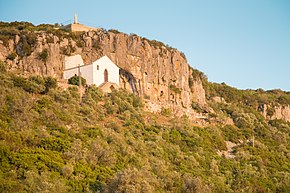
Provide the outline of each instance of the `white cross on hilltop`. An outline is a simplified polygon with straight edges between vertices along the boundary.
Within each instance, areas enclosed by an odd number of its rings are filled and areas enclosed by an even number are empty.
[[[78,24],[78,17],[76,13],[74,16],[74,24]]]

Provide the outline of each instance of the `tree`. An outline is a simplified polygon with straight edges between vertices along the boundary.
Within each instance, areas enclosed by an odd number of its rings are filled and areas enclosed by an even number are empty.
[[[74,76],[69,79],[68,78],[68,83],[72,85],[76,85],[79,86],[79,76],[76,75]],[[81,81],[83,87],[86,83],[86,79],[82,77],[81,76]]]
[[[46,77],[45,80],[45,84],[44,82],[45,87],[45,91],[43,92],[47,93],[50,89],[53,89],[57,87],[57,80],[54,78],[50,77]]]

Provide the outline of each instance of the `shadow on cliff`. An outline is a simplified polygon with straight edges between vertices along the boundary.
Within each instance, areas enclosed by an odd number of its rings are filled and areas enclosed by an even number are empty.
[[[139,96],[141,95],[140,82],[141,81],[137,81],[133,74],[128,71],[124,69],[120,68],[119,75],[120,73],[120,81],[121,79],[120,86],[123,88],[131,91]],[[128,87],[129,85],[129,89]]]

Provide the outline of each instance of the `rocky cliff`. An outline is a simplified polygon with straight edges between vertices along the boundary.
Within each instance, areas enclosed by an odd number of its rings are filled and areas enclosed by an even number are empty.
[[[143,38],[136,35],[129,35],[113,30],[109,31],[101,30],[87,32],[79,34],[71,34],[66,32],[56,33],[51,33],[47,31],[21,32],[15,34],[5,41],[0,41],[0,60],[6,61],[9,65],[9,70],[24,74],[35,74],[45,76],[52,76],[61,79],[65,55],[81,54],[86,64],[88,64],[106,54],[115,64],[122,68],[121,73],[120,82],[122,87],[136,93],[149,101],[148,106],[152,111],[160,111],[161,107],[178,109],[178,111],[190,113],[192,101],[201,105],[205,105],[205,95],[201,80],[199,76],[193,73],[194,69],[191,69],[183,53],[160,42]]]
[[[204,87],[206,89],[208,101],[214,100],[220,97],[226,97],[226,101],[230,103],[244,103],[254,107],[263,114],[266,119],[282,119],[290,121],[290,111],[287,93],[273,93],[272,97],[267,97],[272,92],[248,91],[243,91],[221,84],[214,84],[208,83],[203,85],[202,80],[204,75],[197,70],[190,67],[184,54],[176,49],[157,41],[144,38],[133,34],[129,35],[113,30],[108,31],[101,29],[94,31],[79,33],[72,33],[56,29],[51,26],[47,25],[34,26],[28,23],[0,23],[0,60],[5,61],[8,65],[9,70],[20,74],[29,75],[34,74],[44,76],[50,76],[55,77],[61,80],[64,66],[64,59],[66,55],[71,55],[80,54],[87,65],[105,55],[121,68],[120,73],[120,86],[143,97],[146,102],[146,108],[152,111],[160,111],[169,108],[179,115],[186,114],[196,118],[207,119],[208,112],[213,112],[211,108],[206,103]],[[262,106],[260,105],[258,109],[256,103],[263,104],[271,104],[271,99],[275,100],[278,105]],[[205,116],[196,113],[205,113]],[[264,98],[268,98],[268,101],[264,101]],[[283,105],[279,104],[282,100]]]
[[[258,111],[267,119],[273,120],[276,119],[280,119],[285,120],[290,122],[290,106],[288,105],[279,105],[281,104],[273,105],[269,105],[263,104],[258,107]]]

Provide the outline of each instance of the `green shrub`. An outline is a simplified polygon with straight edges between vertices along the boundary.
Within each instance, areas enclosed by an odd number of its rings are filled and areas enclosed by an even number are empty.
[[[23,34],[22,33],[20,40],[18,44],[23,48],[18,50],[17,49],[17,54],[21,56],[27,56],[31,55],[32,52],[35,45],[37,41],[37,37],[35,33],[28,32]]]
[[[44,80],[41,76],[35,75],[33,75],[29,77],[28,80],[37,83],[35,84],[44,85],[45,81]]]
[[[119,30],[113,29],[109,29],[108,32],[111,32],[117,34],[122,33],[118,31]]]
[[[79,84],[80,78],[81,78],[81,82],[82,86],[86,85],[86,79],[82,77],[81,77],[79,78],[80,77],[76,75],[68,79],[68,83],[72,85],[76,85],[79,86],[80,82]]]
[[[139,97],[132,93],[128,93],[128,91],[121,89],[117,90],[115,90],[109,95],[110,101],[109,100],[106,104],[106,106],[109,110],[109,114],[116,112],[116,113],[121,114],[127,111],[129,111],[133,117],[138,117],[137,112],[138,109],[143,107],[143,103],[140,97]]]
[[[45,89],[44,93],[46,93],[51,89],[53,89],[57,87],[57,80],[55,78],[49,77],[47,77],[43,80],[45,81],[44,86],[45,84]]]
[[[225,125],[225,126],[221,128],[221,132],[222,130],[224,137],[225,135],[225,140],[227,140],[235,143],[239,143],[239,140],[244,140],[244,138],[241,131],[240,130],[240,129],[234,126],[230,125]]]
[[[188,78],[188,82],[190,89],[193,85],[193,78],[191,77]]]
[[[49,36],[46,37],[46,42],[49,43],[54,43],[54,38]]]
[[[69,46],[63,47],[61,48],[61,52],[62,54],[70,56],[70,55],[76,51],[76,48],[71,45],[67,45]]]
[[[203,107],[198,104],[199,103],[192,102],[191,106],[193,110],[194,108],[194,110],[199,113],[203,113],[206,111],[202,108]]]
[[[26,36],[27,42],[30,46],[34,46],[36,44],[37,40],[37,35],[34,33],[27,33]]]
[[[14,76],[16,75],[12,76],[12,79],[14,86],[20,87],[26,91],[30,93],[46,94],[50,89],[55,88],[56,88],[57,84],[57,82],[55,78],[49,77],[43,78],[39,76],[30,76],[28,79],[20,76]]]
[[[9,36],[4,35],[0,35],[0,39],[3,43],[4,46],[8,47],[9,45]]]
[[[268,107],[270,108],[267,108],[267,115],[271,117],[274,115],[275,111],[276,110],[272,107]]]
[[[44,62],[46,62],[48,58],[49,54],[48,55],[48,50],[46,47],[43,51],[42,49],[42,52],[38,53],[38,58]]]
[[[6,72],[7,66],[7,64],[0,60],[0,72],[3,72],[1,73]]]
[[[12,53],[8,55],[6,59],[11,60],[13,61],[17,56],[18,55],[14,52],[12,52]]]
[[[45,86],[43,84],[36,81],[32,79],[30,80],[26,80],[28,79],[18,76],[13,76],[12,79],[14,86],[20,87],[27,92],[32,93],[41,93],[45,90]]]
[[[161,115],[169,117],[170,115],[171,117],[172,111],[170,108],[166,108],[162,107],[161,112],[160,111]]]
[[[196,69],[190,67],[190,69],[192,72],[192,74],[191,75],[193,80],[195,80],[199,79],[203,81],[207,81],[207,79],[206,75],[202,72]]]
[[[103,97],[103,93],[102,92],[99,88],[94,85],[90,86],[89,86],[87,90],[87,93],[86,94],[92,98],[96,103],[100,101]]]
[[[171,83],[169,87],[170,89],[170,90],[177,94],[181,94],[181,89],[172,84]]]
[[[21,56],[27,56],[31,55],[32,51],[32,49],[30,45],[25,41],[24,41],[22,46],[23,48],[22,49],[24,54]]]
[[[45,97],[42,98],[36,101],[36,103],[34,105],[33,109],[39,113],[42,113],[42,111],[49,108],[49,106],[50,108],[52,103],[51,100],[49,98]]]
[[[17,53],[18,55],[24,57],[22,56],[27,56],[31,55],[32,51],[33,51],[33,47],[34,47],[37,41],[36,35],[33,33],[25,32],[20,35],[20,42],[19,40],[18,45],[20,49],[17,49]]]
[[[49,150],[63,152],[70,147],[70,142],[59,138],[52,137],[50,138],[42,139],[40,143],[40,147],[44,148],[45,150]]]

